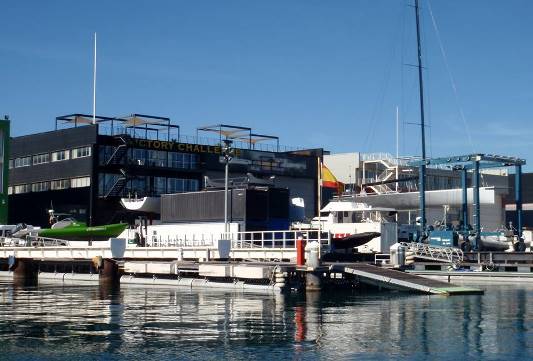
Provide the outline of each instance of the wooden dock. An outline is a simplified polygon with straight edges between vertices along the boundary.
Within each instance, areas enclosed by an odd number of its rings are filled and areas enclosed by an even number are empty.
[[[484,294],[483,290],[473,288],[458,286],[448,283],[415,275],[411,273],[385,268],[375,266],[363,263],[351,263],[347,264],[335,263],[330,266],[330,271],[348,273],[357,276],[360,282],[387,289],[405,291],[419,292],[429,294],[453,295]]]

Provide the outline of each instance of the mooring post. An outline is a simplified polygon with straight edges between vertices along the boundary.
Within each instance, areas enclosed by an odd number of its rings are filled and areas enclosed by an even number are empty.
[[[100,284],[110,285],[114,286],[120,284],[120,272],[118,264],[115,260],[111,259],[103,259],[101,265],[99,269],[99,280]]]
[[[13,281],[15,285],[22,286],[28,286],[37,285],[38,281],[38,263],[32,259],[16,259],[14,264],[13,271]]]
[[[319,252],[320,245],[317,241],[312,241],[306,245],[305,250],[306,255],[305,259],[305,263],[307,267],[306,278],[306,291],[317,291],[321,290],[322,277],[322,273],[316,271],[320,267],[320,263]]]
[[[123,260],[126,248],[126,240],[118,238],[110,238],[111,254],[111,258],[105,258],[98,256],[93,259],[93,262],[98,265],[99,273],[99,280],[101,285],[120,285],[121,270],[120,272],[119,262]]]
[[[306,291],[319,291],[321,290],[322,286],[321,274],[317,272],[313,271],[309,272],[306,272]]]

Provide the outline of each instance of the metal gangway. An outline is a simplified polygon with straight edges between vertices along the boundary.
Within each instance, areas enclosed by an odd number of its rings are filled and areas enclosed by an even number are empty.
[[[440,295],[454,295],[477,294],[483,294],[483,290],[467,287],[457,286],[452,284],[440,281],[434,279],[426,278],[402,271],[385,268],[363,263],[335,263],[330,265],[329,270],[333,272],[340,272],[353,275],[361,283],[386,289]]]
[[[428,244],[417,242],[400,242],[401,246],[403,246],[406,252],[406,255],[411,254],[416,258],[439,262],[449,263],[454,264],[460,264],[464,259],[463,251],[461,249],[452,247],[444,247],[432,246]]]

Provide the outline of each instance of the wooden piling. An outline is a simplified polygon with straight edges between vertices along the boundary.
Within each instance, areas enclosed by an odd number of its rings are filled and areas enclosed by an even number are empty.
[[[30,286],[37,285],[38,281],[38,261],[31,259],[16,259],[15,264],[13,270],[13,284],[20,286]]]

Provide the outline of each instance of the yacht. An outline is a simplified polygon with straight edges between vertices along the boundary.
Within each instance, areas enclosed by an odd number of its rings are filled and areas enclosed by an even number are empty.
[[[390,208],[374,207],[364,203],[350,201],[334,200],[326,205],[320,212],[320,217],[316,217],[308,224],[299,222],[293,223],[292,229],[320,229],[325,232],[330,232],[332,237],[331,244],[336,249],[350,249],[354,248],[358,252],[366,253],[375,252],[380,253],[389,251],[391,245],[397,242],[397,225],[395,221],[396,210]]]

